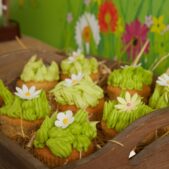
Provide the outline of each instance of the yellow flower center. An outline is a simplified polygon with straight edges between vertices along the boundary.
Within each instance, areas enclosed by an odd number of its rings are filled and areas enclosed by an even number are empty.
[[[73,80],[72,83],[74,85],[78,83],[78,81],[77,80]]]
[[[31,95],[30,92],[26,92],[28,93],[25,93],[25,96],[29,97]]]
[[[108,25],[111,21],[111,16],[108,12],[105,16],[105,20]]]
[[[63,122],[66,126],[69,122],[68,118],[64,118],[66,119],[63,119]]]
[[[84,27],[82,34],[82,36],[85,42],[90,42],[91,36],[91,30],[89,26],[85,26],[87,27]]]
[[[169,79],[167,82],[168,86],[169,84]]]
[[[127,103],[127,107],[130,107],[132,104],[131,103]]]

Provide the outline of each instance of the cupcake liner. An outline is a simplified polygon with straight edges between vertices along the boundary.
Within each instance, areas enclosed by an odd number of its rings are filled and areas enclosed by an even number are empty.
[[[89,107],[85,110],[87,111],[89,116],[89,120],[94,121],[100,121],[102,119],[102,115],[104,104],[104,99],[100,99],[99,104],[97,106],[93,107]],[[55,107],[57,107],[59,111],[63,111],[70,110],[74,113],[75,113],[81,108],[78,108],[74,105],[61,105],[56,103],[57,106]]]
[[[108,128],[105,122],[106,121],[101,121],[101,128],[104,135],[106,139],[107,140],[111,139],[117,135],[119,133],[117,131],[111,128]]]
[[[95,148],[94,143],[91,143],[91,144],[86,152],[83,152],[81,153],[74,149],[73,150],[70,156],[66,158],[61,158],[53,155],[48,148],[49,147],[40,148],[36,148],[34,149],[34,153],[35,157],[39,158],[38,159],[44,163],[49,167],[55,167],[65,165],[73,161],[81,159],[83,157],[85,157],[89,155],[95,151]]]
[[[94,81],[98,81],[99,79],[99,73],[97,72],[98,73],[94,73],[90,74],[91,79]],[[69,78],[71,77],[66,74],[63,74],[62,72],[61,76],[61,80],[66,80],[64,79]]]
[[[46,91],[48,91],[55,87],[55,86],[57,83],[57,81],[44,81],[40,82],[32,81],[25,82],[20,79],[18,80],[17,81],[17,85],[18,87],[22,87],[23,84],[27,85],[28,87],[35,86],[37,90],[38,89],[42,89]]]
[[[3,104],[3,100],[0,96],[0,108]]]
[[[22,120],[17,118],[17,119],[6,116],[0,116],[0,120],[1,128],[2,133],[3,133],[10,138],[16,140],[21,137],[26,139],[27,138],[34,132],[37,130],[43,121],[42,119],[37,120],[33,121]]]
[[[125,90],[127,91],[132,95],[136,93],[142,97],[143,97],[143,101],[146,103],[147,103],[149,98],[151,94],[151,90],[150,86],[144,85],[142,90],[133,90],[135,89],[131,90],[127,89]],[[122,91],[122,89],[118,87],[114,87],[109,85],[107,88],[107,92],[110,99],[114,100],[115,99],[119,96]]]

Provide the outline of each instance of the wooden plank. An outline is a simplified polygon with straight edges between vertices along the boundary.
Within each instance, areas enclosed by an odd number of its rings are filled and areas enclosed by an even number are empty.
[[[30,153],[23,149],[13,141],[9,139],[2,134],[0,132],[0,161],[5,168],[10,169],[47,169],[41,162],[33,157]]]
[[[59,50],[55,48],[48,45],[44,43],[39,40],[35,39],[36,38],[26,37],[25,36],[21,38],[22,43],[29,49],[38,50],[42,51],[43,52],[49,51],[54,53]],[[20,45],[16,40],[11,40],[13,41],[9,41],[1,43],[0,44],[0,54],[4,54],[4,53],[20,50],[24,49]]]
[[[169,139],[162,139],[157,140],[153,143],[146,147],[144,151],[140,152],[137,158],[137,156],[130,160],[128,158],[130,151],[134,148],[135,148],[138,143],[145,138],[148,134],[153,132],[158,128],[164,127],[169,125],[169,108],[164,108],[166,109],[158,110],[140,119],[135,122],[122,132],[116,137],[113,139],[125,145],[122,147],[116,143],[110,142],[103,148],[99,151],[93,154],[89,157],[80,161],[73,163],[68,166],[63,167],[63,169],[91,169],[89,168],[96,169],[94,168],[101,169],[132,169],[130,168],[139,169],[144,169],[146,168],[143,163],[146,161],[146,166],[149,166],[148,169],[157,169],[155,165],[159,163],[158,167],[159,166],[164,169],[168,169],[169,159],[169,155],[168,157],[169,150],[165,151],[165,147],[166,147],[166,149],[169,144]],[[142,153],[148,151],[149,153],[149,158],[144,158],[144,157],[146,153]],[[158,159],[157,155],[159,152],[162,157]],[[137,161],[136,163],[134,159],[140,158]],[[156,146],[159,144],[158,148]],[[162,158],[165,157],[166,155],[166,158]],[[157,168],[160,169],[162,168]]]
[[[132,149],[137,146],[139,142],[143,140],[147,135],[153,132],[158,128],[164,127],[169,125],[169,108],[156,111],[138,120],[113,139],[125,145],[122,147],[115,143],[110,142],[103,148],[99,151],[86,158],[66,166],[59,168],[66,169],[124,169],[133,168],[137,169],[144,168],[150,164],[153,169],[157,166],[165,169],[169,169],[168,149],[166,152],[164,147],[168,147],[169,142],[169,138],[162,138],[156,141],[149,145],[137,155],[133,159],[129,160],[128,159],[129,154]],[[27,61],[33,54],[37,54],[44,59],[48,64],[51,60],[55,60],[59,62],[63,59],[63,55],[57,55],[52,52],[45,52],[34,50],[19,50],[17,51],[0,55],[0,77],[4,80],[7,85],[11,84],[19,75],[24,65]],[[20,147],[19,145],[0,134],[0,162],[1,168],[8,169],[47,169],[41,162],[34,158],[31,154]],[[158,154],[160,154],[160,158],[156,158]]]

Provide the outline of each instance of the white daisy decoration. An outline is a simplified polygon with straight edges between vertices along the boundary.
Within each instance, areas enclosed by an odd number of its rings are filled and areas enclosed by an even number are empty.
[[[72,74],[70,79],[65,79],[65,86],[69,87],[77,84],[83,79],[83,74],[82,73],[78,73],[76,76],[76,74]]]
[[[74,122],[74,119],[72,111],[69,110],[65,112],[59,112],[57,115],[57,120],[55,122],[55,126],[61,128],[67,128],[70,124]]]
[[[125,112],[129,112],[135,109],[137,106],[138,105],[141,103],[141,99],[138,95],[137,93],[132,96],[131,96],[129,92],[126,92],[125,96],[124,98],[120,97],[117,97],[118,103],[119,104],[115,105],[115,108],[121,111]]]
[[[123,69],[130,67],[135,67],[133,68],[141,67],[142,64],[140,63],[136,65],[125,65],[120,67]]]
[[[35,86],[33,86],[29,88],[25,85],[23,85],[22,88],[16,87],[16,91],[18,92],[15,92],[15,96],[16,95],[22,99],[29,100],[31,100],[35,98],[39,97],[39,95],[41,91],[42,90],[36,90]]]
[[[68,61],[69,63],[73,63],[75,60],[76,62],[76,60],[79,56],[83,55],[81,50],[79,48],[76,52],[75,50],[69,58],[68,56]]]
[[[99,46],[100,38],[100,31],[98,22],[96,18],[93,14],[87,12],[82,15],[76,25],[75,32],[75,39],[78,46],[82,51],[86,51],[87,54],[89,54],[90,50],[90,44],[92,40],[93,40],[97,48],[98,44]]]
[[[169,75],[165,74],[161,75],[163,76],[158,77],[158,81],[157,79],[156,83],[161,86],[165,86],[168,87],[169,85]]]

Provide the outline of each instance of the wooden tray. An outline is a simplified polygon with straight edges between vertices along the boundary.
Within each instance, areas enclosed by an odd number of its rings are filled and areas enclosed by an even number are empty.
[[[58,168],[69,169],[128,169],[132,168],[137,169],[150,169],[148,168],[157,169],[169,169],[169,137],[165,136],[169,128],[169,107],[161,110],[156,111],[140,119],[135,122],[122,132],[105,146],[101,149],[88,157],[78,161],[65,166]],[[22,148],[14,142],[10,140],[0,133],[0,168],[9,169],[47,169],[47,167],[38,160],[33,157],[28,151]],[[35,51],[36,50],[22,50],[6,54],[0,56],[0,77],[7,85],[11,86],[11,85],[19,75],[24,65],[30,57],[34,54],[36,54],[41,57],[47,62],[54,60],[60,62],[64,57],[55,53]],[[128,158],[130,151],[138,148],[139,153],[130,160]],[[156,139],[153,138],[157,135]],[[139,147],[144,146],[141,148]]]

